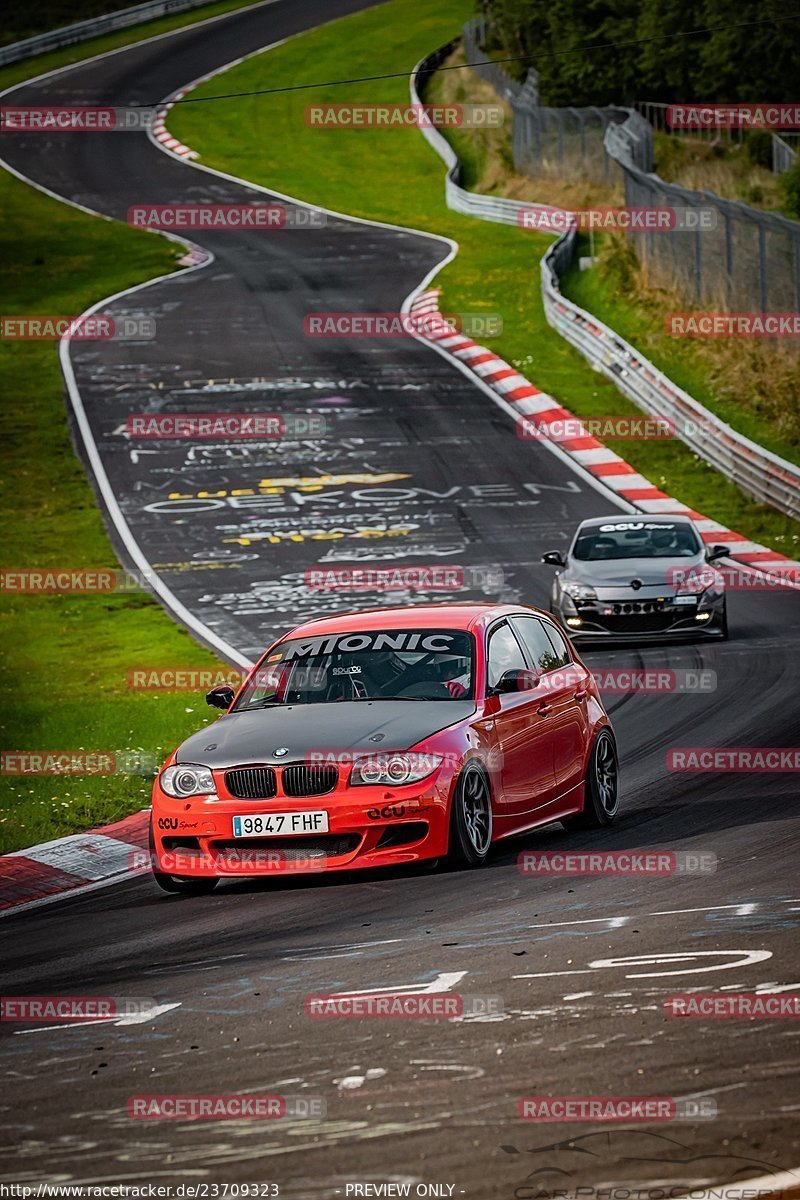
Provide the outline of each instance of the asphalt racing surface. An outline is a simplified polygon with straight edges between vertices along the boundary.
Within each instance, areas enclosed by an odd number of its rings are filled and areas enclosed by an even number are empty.
[[[717,687],[710,693],[608,696],[622,755],[624,816],[603,835],[566,834],[558,826],[496,849],[484,871],[337,876],[222,885],[211,898],[167,898],[141,877],[0,921],[4,993],[148,996],[162,1008],[150,1023],[56,1028],[3,1025],[3,1182],[276,1182],[285,1196],[336,1197],[352,1182],[438,1184],[456,1196],[531,1198],[587,1185],[670,1183],[676,1188],[751,1178],[798,1166],[798,1039],[791,1020],[682,1020],[666,1015],[664,1001],[672,992],[800,988],[797,786],[792,774],[674,774],[665,768],[669,748],[693,746],[788,746],[796,742],[800,612],[795,595],[731,594],[729,643],[586,652],[590,666],[663,666],[714,671]],[[124,297],[110,311],[155,317],[155,340],[72,344],[76,380],[104,469],[135,541],[178,599],[213,635],[250,659],[280,632],[310,615],[354,606],[351,597],[304,590],[303,570],[324,563],[451,563],[475,569],[474,597],[546,604],[551,571],[537,561],[544,550],[563,547],[577,519],[613,510],[613,501],[541,445],[523,441],[487,396],[433,351],[412,339],[318,340],[303,335],[303,316],[318,311],[394,311],[448,251],[443,241],[330,217],[324,228],[191,236],[216,256],[213,264]],[[283,0],[123,51],[15,90],[18,104],[153,102],[227,61],[364,5]],[[22,174],[63,197],[123,220],[131,204],[188,201],[245,202],[255,193],[168,157],[141,134],[4,137],[5,160]],[[297,443],[133,444],[120,433],[130,413],[256,411],[326,419],[326,435]],[[589,848],[699,850],[717,855],[716,873],[677,878],[541,877],[516,870],[520,850]],[[502,997],[503,1012],[451,1021],[312,1019],[304,1013],[306,994],[395,988]],[[717,1118],[636,1125],[534,1124],[517,1120],[517,1100],[536,1095],[670,1096],[716,1103]],[[310,1115],[271,1121],[139,1121],[126,1115],[131,1094],[279,1093],[304,1099]]]

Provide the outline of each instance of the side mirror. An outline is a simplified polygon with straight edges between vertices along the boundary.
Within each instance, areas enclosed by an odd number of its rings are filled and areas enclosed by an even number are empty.
[[[235,695],[235,691],[233,687],[229,685],[219,685],[207,693],[206,698],[206,702],[210,706],[227,711],[233,701]]]
[[[730,556],[731,551],[729,546],[718,544],[712,547],[708,550],[706,555],[707,561],[711,562],[722,557]]]
[[[510,669],[503,673],[495,687],[491,690],[491,694],[496,695],[510,694],[533,689],[539,684],[539,675],[535,671],[525,668]]]
[[[551,551],[544,554],[541,560],[544,563],[555,566],[566,566],[566,562],[560,551]]]

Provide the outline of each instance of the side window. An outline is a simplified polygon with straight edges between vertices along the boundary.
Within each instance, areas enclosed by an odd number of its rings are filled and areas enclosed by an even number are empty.
[[[545,625],[535,617],[523,616],[515,617],[513,621],[531,657],[534,664],[539,671],[546,672],[552,670],[569,662],[569,656],[564,657],[564,649],[556,647],[548,635]]]
[[[487,659],[487,688],[495,687],[503,674],[507,671],[513,669],[519,669],[523,670],[527,668],[522,651],[512,630],[508,624],[504,623],[493,630],[489,637]]]
[[[546,622],[542,622],[544,628],[551,642],[558,657],[557,667],[569,666],[572,662],[572,657],[566,637],[553,625]]]

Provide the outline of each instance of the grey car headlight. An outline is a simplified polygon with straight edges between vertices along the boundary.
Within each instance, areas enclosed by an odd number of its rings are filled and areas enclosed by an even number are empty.
[[[575,600],[585,600],[590,601],[597,600],[597,595],[595,589],[590,586],[567,580],[568,581],[559,581],[562,591]]]
[[[700,569],[688,572],[684,577],[674,580],[677,585],[676,596],[692,596],[713,598],[723,593],[725,589],[725,580],[721,573],[710,567],[704,567]]]
[[[163,790],[169,795],[176,798],[182,798],[199,794],[213,793],[216,789],[211,771],[207,767],[190,764],[176,764],[165,769],[161,774],[160,783]]]

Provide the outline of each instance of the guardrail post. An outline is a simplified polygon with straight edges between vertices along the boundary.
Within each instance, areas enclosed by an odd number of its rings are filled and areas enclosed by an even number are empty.
[[[733,246],[732,223],[729,211],[726,208],[721,210],[725,225],[725,252],[726,274],[726,291],[728,304],[733,303]]]
[[[759,221],[758,228],[759,272],[759,285],[761,312],[768,312],[768,305],[767,269],[766,252],[766,233],[764,224]]]

